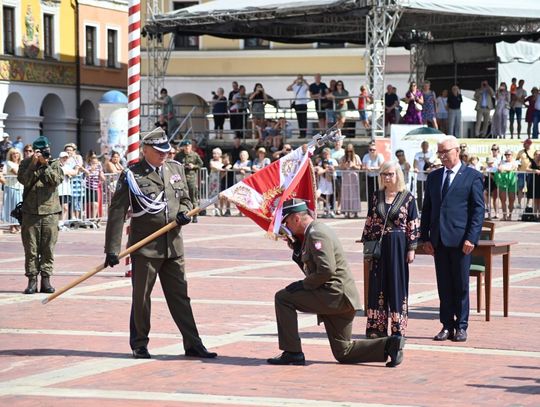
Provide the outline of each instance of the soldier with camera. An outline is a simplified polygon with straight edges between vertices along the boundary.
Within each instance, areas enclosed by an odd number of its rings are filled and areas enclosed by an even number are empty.
[[[37,278],[41,273],[41,282],[40,293],[52,293],[56,290],[50,285],[50,278],[53,273],[54,250],[57,240],[59,215],[62,211],[57,188],[62,181],[64,176],[58,160],[51,160],[50,146],[48,138],[40,135],[33,143],[34,154],[21,162],[17,178],[24,188],[22,211],[22,227],[21,234],[25,255],[25,274],[28,279],[28,285],[24,292],[26,294],[33,294],[37,292]]]

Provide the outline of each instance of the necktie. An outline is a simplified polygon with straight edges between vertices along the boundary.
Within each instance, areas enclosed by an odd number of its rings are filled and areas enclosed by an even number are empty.
[[[161,168],[160,167],[157,167],[156,166],[155,171],[160,178],[163,179],[162,176],[161,172]]]
[[[441,193],[442,200],[445,196],[448,191],[450,184],[450,177],[453,172],[452,170],[446,170],[446,176],[443,185]]]

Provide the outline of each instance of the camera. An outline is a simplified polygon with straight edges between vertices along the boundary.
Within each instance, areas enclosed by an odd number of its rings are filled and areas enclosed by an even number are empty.
[[[213,91],[210,93],[215,96],[217,94],[215,93],[217,92]]]

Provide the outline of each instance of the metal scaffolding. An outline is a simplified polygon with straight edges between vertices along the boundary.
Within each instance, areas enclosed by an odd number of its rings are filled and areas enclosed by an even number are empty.
[[[371,119],[371,138],[373,139],[377,136],[384,136],[384,116],[385,112],[384,103],[384,82],[386,58],[386,49],[389,45],[392,37],[402,14],[402,9],[397,4],[397,0],[374,0],[371,8],[366,18],[366,34],[365,38],[366,44],[366,77],[370,93],[373,100],[373,111]]]

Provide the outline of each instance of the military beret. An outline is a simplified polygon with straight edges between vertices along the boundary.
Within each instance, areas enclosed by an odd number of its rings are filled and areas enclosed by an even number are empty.
[[[294,198],[285,201],[283,205],[282,212],[282,222],[284,222],[287,216],[293,213],[303,212],[307,212],[308,210],[307,204],[303,199]]]
[[[181,140],[180,146],[190,145],[192,144],[191,141],[192,140],[186,139],[182,141]]]
[[[49,147],[50,145],[48,138],[44,136],[40,136],[34,141],[32,146],[34,150],[41,150]]]
[[[158,151],[165,153],[171,151],[171,146],[169,142],[166,134],[162,128],[159,127],[149,132],[142,134],[142,144],[147,145],[152,147]]]

